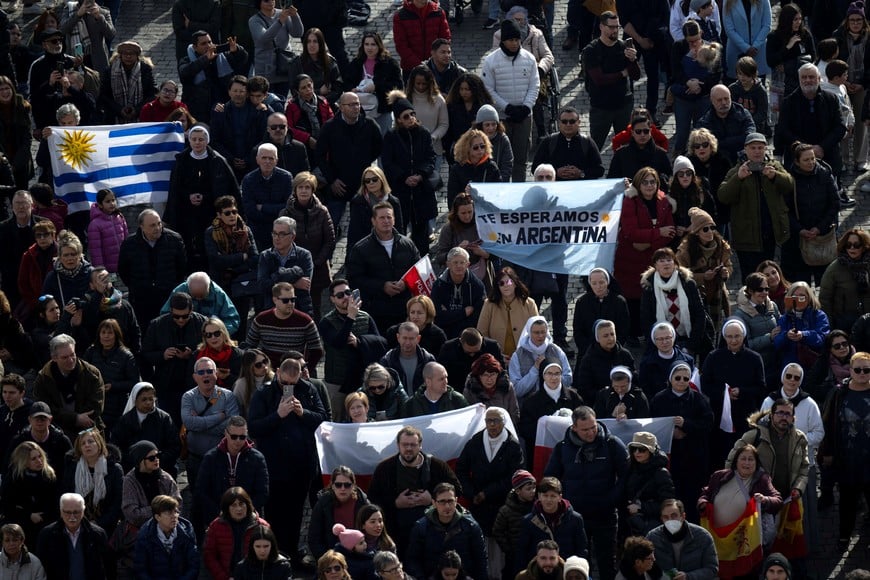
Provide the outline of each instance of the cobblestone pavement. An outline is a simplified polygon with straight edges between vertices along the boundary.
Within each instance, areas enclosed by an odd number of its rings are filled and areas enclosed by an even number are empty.
[[[174,58],[174,41],[171,24],[171,3],[167,0],[124,0],[116,27],[117,31],[116,42],[133,38],[142,45],[145,53],[154,60],[157,82],[169,78],[178,79]],[[837,547],[837,514],[836,507],[822,513],[820,520],[821,543],[813,548],[807,563],[810,576],[814,578],[836,578],[857,567],[870,567],[870,551],[867,540],[870,534],[863,518],[859,518],[858,530],[845,551]],[[558,0],[555,7],[554,52],[562,87],[562,105],[573,105],[581,111],[582,130],[588,129],[588,114],[589,102],[579,75],[579,54],[577,50],[565,51],[560,48],[566,29],[566,0]],[[463,24],[459,27],[452,23],[454,56],[458,62],[470,70],[479,72],[484,55],[491,49],[493,30],[481,30],[486,17],[486,9],[478,16],[467,10]],[[395,9],[392,0],[376,0],[371,2],[372,13],[368,29],[378,30],[384,38],[388,48],[395,55],[391,29],[392,15]],[[856,207],[840,213],[841,227],[868,226],[868,202],[866,194],[854,192],[859,202]],[[349,52],[355,54],[364,28],[348,28],[344,31]],[[18,9],[10,12],[10,16],[26,26],[25,38],[35,20],[34,16],[23,16]],[[579,279],[572,276],[570,290],[571,304],[570,321],[573,314],[573,302],[580,293]],[[343,239],[339,244],[334,262],[335,270],[343,266],[345,243]],[[668,118],[661,127],[668,136],[673,133],[674,125],[673,118]],[[641,102],[646,89],[644,78],[637,85],[637,102]],[[442,214],[446,212],[446,202],[442,194],[439,204]],[[609,163],[611,153],[608,149],[603,152],[605,163]],[[739,286],[736,275],[732,280],[732,293]],[[853,173],[847,175],[846,183],[850,184],[857,176]],[[134,208],[130,208],[129,216],[135,215]],[[136,228],[134,219],[130,228]],[[444,175],[446,183],[446,165]]]

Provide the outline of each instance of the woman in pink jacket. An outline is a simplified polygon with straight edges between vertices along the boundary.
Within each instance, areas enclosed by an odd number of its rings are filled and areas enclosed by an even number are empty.
[[[88,228],[89,250],[92,266],[103,266],[111,273],[118,273],[118,261],[121,243],[128,237],[128,227],[125,219],[119,211],[116,197],[113,191],[109,189],[102,189],[97,192],[97,201],[91,206],[90,217],[91,221]]]

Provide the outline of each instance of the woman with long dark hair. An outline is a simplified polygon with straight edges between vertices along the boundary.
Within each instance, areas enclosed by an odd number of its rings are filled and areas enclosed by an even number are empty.
[[[506,361],[510,359],[517,348],[523,328],[531,317],[538,315],[538,309],[535,302],[531,297],[528,289],[513,269],[509,267],[504,267],[495,276],[496,284],[488,294],[478,320],[477,328],[484,337],[493,339],[498,342]]]
[[[0,144],[4,155],[9,161],[12,167],[16,188],[21,189],[27,189],[28,183],[34,172],[34,165],[31,150],[31,136],[30,125],[32,121],[32,109],[30,103],[21,95],[17,93],[15,85],[9,77],[0,75]],[[3,208],[0,212],[4,217],[8,217],[5,208],[5,199]]]
[[[241,365],[239,376],[233,387],[233,391],[238,401],[241,415],[246,417],[252,395],[256,391],[269,385],[273,379],[275,374],[272,369],[269,357],[259,349],[247,349],[242,356]]]
[[[337,61],[329,51],[323,32],[318,28],[308,28],[302,36],[303,51],[289,63],[289,79],[295,79],[301,74],[306,74],[312,79],[316,94],[325,98],[328,103],[335,103],[344,89],[344,85]]]
[[[443,144],[446,157],[449,163],[453,163],[454,145],[464,133],[470,129],[476,121],[476,117],[479,110],[484,104],[493,105],[493,100],[481,77],[473,73],[464,73],[457,78],[447,94],[446,100],[448,112],[449,126]]]
[[[309,547],[314,557],[318,558],[328,551],[335,543],[335,537],[332,532],[333,526],[339,522],[348,528],[353,528],[357,520],[358,515],[363,507],[370,503],[364,491],[356,485],[355,474],[349,467],[339,466],[332,470],[330,485],[318,494],[318,499],[312,510],[309,532]]]
[[[101,321],[97,327],[97,335],[93,343],[84,354],[83,360],[90,363],[100,370],[104,384],[104,407],[102,415],[107,431],[111,431],[122,415],[130,393],[133,387],[140,379],[139,369],[134,355],[124,343],[122,330],[116,319],[109,318]]]
[[[805,63],[815,63],[816,59],[815,41],[810,31],[804,24],[804,18],[800,7],[794,3],[788,3],[782,5],[778,18],[777,27],[767,35],[767,63],[771,69],[775,69],[783,73],[784,81],[784,95],[789,95],[799,88],[798,69]]]
[[[749,348],[760,354],[764,362],[765,372],[768,382],[776,379],[778,375],[778,354],[774,346],[774,337],[782,330],[778,325],[780,314],[779,307],[768,296],[770,287],[767,277],[759,272],[753,272],[746,277],[745,284],[737,293],[737,307],[734,312],[734,316],[742,321],[747,329],[746,343]]]
[[[689,214],[692,208],[699,208],[705,211],[715,221],[717,217],[717,209],[715,201],[710,192],[708,184],[695,173],[695,169],[691,161],[683,155],[678,155],[674,161],[673,168],[673,173],[669,184],[668,195],[676,201],[676,209],[674,213],[674,220],[676,228],[676,235],[672,246],[675,250],[680,245],[680,241],[691,225],[691,219]]]
[[[870,87],[870,24],[866,16],[866,6],[855,2],[843,2],[848,5],[843,21],[831,36],[838,42],[838,58],[848,64],[848,79],[845,84],[850,104],[854,111],[862,110],[867,88]],[[855,124],[851,135],[847,136],[846,144],[852,152],[853,167],[862,169],[868,160],[868,148],[865,125],[859,122]],[[814,27],[828,17],[840,18],[844,13],[833,10],[827,4],[819,4],[815,7],[825,15],[820,18],[813,14],[812,23]],[[830,31],[829,27],[825,36],[819,36],[820,39],[825,38]]]
[[[323,125],[335,116],[333,110],[326,98],[318,94],[315,85],[314,80],[309,74],[299,74],[290,81],[294,97],[288,98],[285,113],[288,119],[289,131],[295,139],[306,145],[309,159],[316,159],[316,145]]]
[[[250,536],[249,548],[245,559],[236,565],[232,576],[233,580],[292,580],[293,573],[290,561],[279,553],[276,539],[270,527],[258,526]]]
[[[366,116],[377,121],[383,135],[392,125],[392,115],[386,96],[392,90],[401,89],[403,85],[401,68],[385,46],[380,34],[375,31],[365,31],[362,37],[356,57],[351,61],[345,73],[345,85],[359,96],[361,105]]]
[[[211,522],[208,528],[203,549],[203,559],[210,576],[214,580],[229,580],[236,563],[240,561],[248,551],[254,534],[260,527],[270,527],[269,523],[258,515],[254,507],[250,496],[244,488],[237,486],[229,488],[222,496],[220,504],[220,515]]]
[[[837,245],[837,257],[827,268],[822,276],[819,293],[819,300],[824,310],[832,318],[832,327],[849,331],[861,316],[870,311],[870,233],[862,229],[852,228],[843,234]],[[858,341],[859,337],[855,335],[854,340]]]
[[[441,229],[437,241],[430,251],[434,257],[433,262],[438,269],[446,267],[447,254],[454,246],[463,248],[470,253],[470,263],[469,270],[483,282],[488,290],[492,288],[492,280],[489,274],[489,262],[490,254],[480,246],[481,241],[477,226],[474,211],[474,202],[470,195],[463,192],[455,198],[445,224]]]
[[[791,281],[787,280],[780,265],[775,260],[765,260],[758,265],[756,271],[762,273],[766,276],[769,287],[768,297],[775,302],[780,312],[784,311],[784,298],[791,285]]]

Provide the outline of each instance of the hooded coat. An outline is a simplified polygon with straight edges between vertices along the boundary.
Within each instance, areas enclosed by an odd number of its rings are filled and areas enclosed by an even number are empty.
[[[408,573],[415,578],[429,578],[436,572],[439,555],[448,550],[455,550],[459,555],[467,574],[473,578],[487,578],[487,552],[482,530],[474,518],[458,504],[452,520],[446,524],[441,522],[436,507],[430,507],[422,518],[417,521],[412,529],[405,559]]]
[[[545,540],[553,540],[557,542],[561,554],[584,557],[588,557],[588,544],[582,515],[573,509],[569,501],[562,499],[557,508],[557,513],[554,519],[544,513],[540,500],[534,501],[531,512],[524,517],[520,525],[520,533],[515,556],[515,566],[522,570],[522,564],[526,564],[535,558],[538,542]]]
[[[110,272],[115,274],[118,270],[118,264],[121,244],[128,236],[128,228],[125,217],[118,212],[110,215],[104,212],[97,203],[93,203],[90,210],[90,222],[88,226],[88,251],[93,266],[104,266]]]

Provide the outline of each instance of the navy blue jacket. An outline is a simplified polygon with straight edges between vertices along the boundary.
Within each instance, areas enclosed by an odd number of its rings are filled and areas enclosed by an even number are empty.
[[[196,537],[191,522],[184,518],[180,517],[177,527],[177,537],[173,543],[171,551],[167,552],[158,536],[158,525],[154,518],[149,519],[141,528],[137,537],[134,553],[134,569],[137,580],[196,580],[199,574],[200,558],[197,547]]]
[[[486,296],[486,292],[483,282],[470,272],[466,271],[464,280],[457,285],[452,280],[449,270],[445,269],[432,286],[431,296],[436,310],[434,323],[443,329],[448,339],[457,338],[465,328],[476,327],[477,323]],[[472,306],[474,310],[470,316],[466,316],[465,311],[466,306]],[[458,286],[459,302],[454,299],[454,291]]]
[[[539,500],[535,501],[530,513],[524,516],[520,525],[519,538],[515,553],[516,560],[515,565],[517,569],[523,569],[535,557],[538,542],[545,540],[555,540],[559,546],[559,553],[562,558],[573,556],[588,557],[588,545],[583,518],[579,512],[575,511],[569,502],[563,499],[558,509],[559,513],[552,528],[548,525]]]
[[[205,521],[209,522],[220,515],[220,501],[225,491],[233,485],[243,487],[250,496],[255,510],[259,513],[264,513],[264,507],[269,495],[269,474],[264,455],[248,442],[239,455],[236,465],[235,478],[231,480],[229,471],[226,438],[223,438],[218,445],[203,456],[196,485],[196,492],[194,500],[201,508]]]
[[[271,230],[273,221],[279,217],[280,213],[287,205],[287,201],[292,193],[292,175],[286,170],[276,167],[269,179],[264,178],[260,169],[255,169],[243,177],[241,184],[242,197],[247,224],[253,232],[257,248],[271,248]],[[261,205],[261,209],[257,209],[256,205]]]
[[[488,562],[486,546],[481,528],[470,514],[458,504],[453,519],[446,525],[440,522],[437,511],[434,507],[428,509],[425,515],[417,521],[411,531],[409,543],[405,560],[408,574],[415,578],[429,578],[436,574],[439,556],[448,550],[455,550],[459,555],[466,573],[473,578],[486,578]]]

